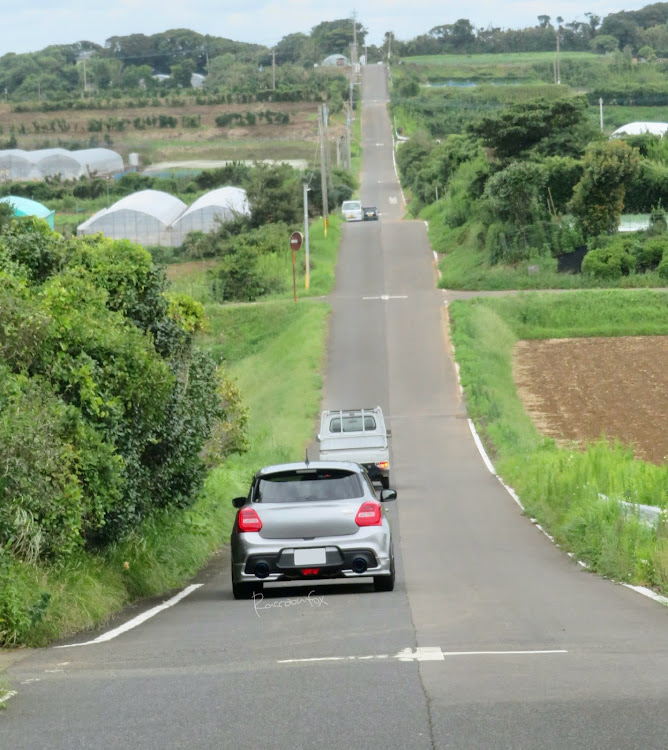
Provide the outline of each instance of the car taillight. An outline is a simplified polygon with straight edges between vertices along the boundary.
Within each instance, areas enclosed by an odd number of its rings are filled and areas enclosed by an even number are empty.
[[[377,467],[382,470],[389,469],[389,462],[387,461],[383,461],[376,464]]]
[[[364,526],[381,525],[381,508],[380,504],[374,501],[366,501],[360,506],[355,519],[357,526]]]
[[[256,532],[262,529],[262,522],[256,511],[252,508],[244,508],[239,511],[238,518],[238,527],[240,532]]]

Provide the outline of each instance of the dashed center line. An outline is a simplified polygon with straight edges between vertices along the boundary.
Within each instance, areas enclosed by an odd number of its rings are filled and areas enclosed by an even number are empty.
[[[385,295],[373,296],[365,296],[361,298],[365,301],[374,300],[378,300],[385,301],[393,299],[408,299],[407,295],[389,295],[383,294]]]

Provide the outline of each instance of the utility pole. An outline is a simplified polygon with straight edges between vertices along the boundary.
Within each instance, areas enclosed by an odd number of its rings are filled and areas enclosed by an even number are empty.
[[[556,20],[558,25],[557,27],[556,44],[556,83],[560,85],[560,38],[561,24],[564,20],[559,15]]]
[[[352,112],[350,107],[347,112],[346,125],[346,166],[349,171],[351,168],[351,126]]]
[[[304,222],[304,235],[305,257],[305,288],[307,291],[310,287],[310,260],[309,237],[308,199],[308,186],[305,182],[303,186]]]
[[[324,222],[324,235],[327,236],[328,220],[328,202],[327,183],[326,164],[325,153],[323,111],[323,104],[319,109],[319,127],[320,149],[321,182],[322,196],[322,210]]]
[[[272,51],[272,90],[275,90],[276,87],[275,82],[275,64],[276,52],[274,48]]]
[[[329,145],[329,115],[328,106],[325,102],[322,106],[323,110],[323,128],[325,148],[325,167],[327,178],[328,189],[333,189],[332,180],[331,155]]]
[[[388,63],[389,63],[391,56],[391,43],[393,34],[390,30],[390,32],[388,32]]]
[[[600,121],[600,130],[603,131],[603,99],[599,98]]]
[[[87,87],[86,66],[86,59],[84,56],[83,63],[83,84],[84,82],[83,91],[83,98],[85,98],[86,94]]]

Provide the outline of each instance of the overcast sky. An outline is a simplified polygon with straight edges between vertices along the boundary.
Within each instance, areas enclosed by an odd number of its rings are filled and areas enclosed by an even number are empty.
[[[441,0],[356,0],[350,4],[328,0],[98,0],[0,0],[0,56],[8,52],[24,52],[40,50],[51,44],[67,44],[85,39],[102,45],[108,37],[142,33],[148,35],[174,28],[186,28],[200,33],[271,46],[289,33],[308,31],[322,21],[350,17],[355,10],[359,20],[369,32],[368,44],[381,44],[385,31],[392,30],[398,39],[408,40],[434,27],[466,18],[476,27],[520,28],[535,25],[538,15],[562,16],[566,21],[585,20],[584,13],[590,11],[602,17],[620,10],[635,10],[650,4],[650,0],[590,0],[583,4],[578,0],[566,0],[553,4],[539,0],[471,0],[465,3],[448,3]]]

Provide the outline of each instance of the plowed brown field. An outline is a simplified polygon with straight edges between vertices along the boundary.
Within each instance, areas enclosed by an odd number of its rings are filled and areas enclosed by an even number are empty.
[[[515,346],[513,367],[516,384],[526,409],[542,434],[552,437],[561,443],[575,441],[579,444],[604,436],[632,446],[638,458],[656,463],[668,461],[668,336],[560,339],[521,341]]]

